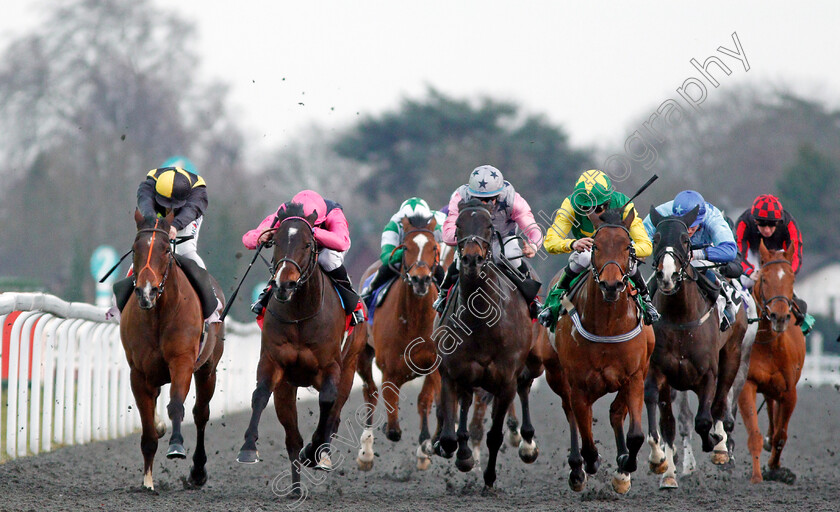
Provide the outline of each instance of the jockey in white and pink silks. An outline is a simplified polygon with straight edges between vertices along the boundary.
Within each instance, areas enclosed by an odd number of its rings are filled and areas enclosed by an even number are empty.
[[[456,232],[456,223],[459,213],[459,203],[477,198],[489,206],[494,229],[500,233],[504,247],[504,256],[522,276],[529,276],[530,272],[523,256],[530,258],[534,257],[543,237],[527,202],[502,175],[501,171],[491,165],[482,165],[471,172],[468,184],[462,185],[450,197],[448,214],[442,229],[442,240],[448,245],[457,247]],[[507,274],[522,292],[528,302],[533,318],[540,307],[535,298],[541,284],[527,277],[523,278]],[[449,289],[457,278],[460,258],[456,255],[441,286],[440,296],[434,306],[439,312],[443,311],[445,299]],[[495,236],[492,241],[492,251],[494,263],[500,264],[502,251],[498,240]],[[508,265],[498,265],[502,270]]]
[[[360,298],[353,288],[343,263],[346,252],[351,246],[348,223],[340,204],[323,198],[316,192],[311,190],[304,190],[295,195],[290,202],[302,205],[306,217],[316,211],[317,217],[312,227],[315,239],[321,248],[318,258],[318,262],[327,275],[336,283],[347,313],[354,315],[350,325],[355,325],[364,320],[363,313],[357,307]],[[276,227],[273,223],[277,216],[276,212],[268,215],[256,228],[245,233],[241,239],[247,249],[256,249],[259,244],[267,241],[273,235],[269,228]],[[270,297],[271,282],[252,306],[252,311],[259,315],[264,311]],[[279,207],[277,211],[285,209],[285,203]]]

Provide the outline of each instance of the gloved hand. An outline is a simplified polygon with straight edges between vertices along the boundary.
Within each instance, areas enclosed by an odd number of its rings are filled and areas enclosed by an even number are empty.
[[[753,279],[754,273],[751,275],[742,274],[739,279],[741,284],[743,288],[747,289],[751,289],[754,285],[756,281]]]
[[[539,323],[547,328],[551,328],[553,324],[553,316],[550,308],[545,308],[539,313],[538,318]]]

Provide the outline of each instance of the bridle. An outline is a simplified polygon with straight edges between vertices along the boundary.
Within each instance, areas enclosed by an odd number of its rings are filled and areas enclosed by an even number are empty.
[[[134,278],[133,283],[135,290],[137,287],[137,278],[141,272],[147,268],[152,272],[156,278],[157,272],[150,266],[154,243],[156,235],[159,233],[166,237],[169,241],[169,232],[157,227],[160,219],[156,219],[154,228],[144,228],[138,230],[135,240],[135,245],[143,233],[153,233],[149,245],[149,250],[146,263],[143,268],[134,273]],[[168,277],[174,259],[172,252],[171,247],[167,247],[166,253],[168,260],[166,268],[158,285],[155,294],[151,299],[153,303],[163,294],[165,283]]]
[[[686,257],[684,258],[671,246],[655,253],[653,265],[657,269],[664,255],[670,255],[675,261],[679,262],[680,266],[676,274],[675,285],[673,290],[667,293],[659,289],[658,291],[666,295],[671,295],[677,292],[682,282],[687,279],[693,281],[697,281],[698,277],[687,271],[690,266],[690,258]],[[663,218],[657,225],[657,232],[661,224],[668,222],[677,222],[682,225],[687,233],[688,226],[682,220],[674,218]]]
[[[617,291],[620,293],[626,290],[630,277],[629,268],[625,269],[617,260],[608,260],[598,270],[595,266],[594,261],[590,263],[593,277],[598,286],[603,289],[605,285],[603,285],[600,276],[609,265],[616,265],[621,273],[621,288]],[[629,231],[624,225],[618,224],[603,224],[596,229],[592,237],[594,240],[602,229],[607,228],[619,228],[626,232],[631,241],[627,248],[629,252],[629,261],[635,258],[635,250],[632,243],[632,237]],[[592,249],[593,255],[598,245],[593,244]]]
[[[764,294],[764,282],[765,284],[763,268],[775,264],[786,264],[792,266],[791,262],[785,259],[779,259],[767,262],[761,265],[762,272],[760,272],[759,285],[760,290],[759,295],[760,307],[761,313],[760,318],[770,320],[768,309],[771,304],[776,301],[782,301],[786,303],[788,315],[795,309],[799,312],[799,309],[795,302],[790,298],[784,295],[778,295],[765,299]]]
[[[440,266],[440,252],[439,247],[435,239],[435,235],[433,231],[425,228],[418,228],[404,233],[403,240],[407,239],[409,235],[419,233],[425,233],[430,235],[432,240],[435,244],[435,254],[433,263],[431,265],[422,259],[422,254],[418,256],[417,262],[407,266],[405,264],[405,251],[401,260],[399,269],[394,266],[394,264],[389,261],[388,265],[392,271],[399,274],[405,283],[410,284],[410,271],[415,268],[419,268],[428,267],[433,276],[436,268]],[[404,243],[395,247],[391,253],[391,257],[398,249],[408,249]]]
[[[312,241],[306,267],[302,268],[298,262],[293,259],[285,257],[274,262],[272,266],[272,282],[276,283],[276,279],[279,266],[284,263],[289,263],[296,268],[299,273],[299,278],[292,283],[292,291],[295,292],[304,284],[305,284],[312,275],[317,267],[317,260],[319,253],[315,239],[314,231],[308,220],[302,217],[291,216],[283,219],[276,228],[272,228],[275,235],[284,222],[295,220],[303,221],[312,236]],[[278,298],[277,300],[285,303]]]
[[[489,262],[490,258],[488,258],[492,245],[490,241],[480,236],[473,234],[471,234],[458,239],[456,242],[459,254],[463,254],[463,250],[468,244],[472,243],[478,245],[482,251],[481,255],[483,259],[483,262],[481,266],[482,270]],[[492,218],[490,213],[486,208],[477,206],[472,206],[461,209],[459,213],[459,216],[468,211],[477,211],[483,213],[492,222]]]

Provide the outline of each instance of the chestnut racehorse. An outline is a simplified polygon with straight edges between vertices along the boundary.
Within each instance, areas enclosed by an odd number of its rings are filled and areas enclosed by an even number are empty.
[[[279,224],[273,231],[270,241],[274,245],[273,260],[273,281],[275,289],[267,306],[262,332],[262,346],[257,371],[257,385],[252,397],[252,415],[237,461],[243,463],[256,463],[259,459],[256,445],[260,417],[273,392],[277,416],[285,431],[285,443],[290,462],[293,482],[289,493],[293,498],[301,495],[300,476],[301,465],[314,466],[318,469],[331,469],[330,450],[331,437],[338,429],[341,410],[350,393],[357,357],[363,346],[366,333],[364,324],[357,325],[352,335],[345,337],[345,313],[338,294],[318,262],[319,246],[314,236],[313,226],[317,213],[305,215],[302,205],[288,202],[278,213]],[[319,420],[310,442],[305,447],[298,426],[297,389],[311,386],[319,391]]]
[[[615,434],[617,449],[617,469],[611,482],[615,491],[622,494],[630,490],[631,474],[637,468],[636,458],[645,438],[642,428],[642,413],[644,402],[644,381],[647,374],[649,359],[654,347],[653,329],[645,324],[630,292],[628,283],[631,270],[631,239],[629,230],[636,212],[632,208],[622,222],[621,209],[608,210],[598,217],[594,213],[589,215],[595,229],[590,270],[580,278],[586,280],[575,295],[564,305],[568,313],[559,318],[555,333],[549,336],[553,348],[542,348],[547,383],[562,399],[562,405],[570,428],[571,440],[569,486],[577,492],[585,487],[588,474],[595,474],[600,464],[600,458],[592,433],[592,404],[607,393],[618,392],[610,408],[610,422]],[[630,413],[630,427],[625,437],[623,430],[624,419]],[[552,279],[552,285],[559,280],[559,273]]]
[[[197,431],[196,446],[189,481],[199,487],[206,482],[206,453],[204,443],[205,428],[209,418],[209,403],[214,393],[217,365],[223,353],[224,325],[218,322],[209,324],[206,342],[201,345],[204,322],[199,297],[175,258],[169,236],[172,214],[163,219],[145,218],[135,210],[135,221],[138,229],[133,248],[133,263],[135,282],[134,292],[121,312],[120,335],[130,369],[130,382],[142,423],[141,448],[144,459],[144,488],[154,489],[152,467],[159,439],[166,429],[155,417],[155,405],[162,385],[170,382],[170,401],[166,409],[173,425],[166,458],[175,459],[187,458],[180,427],[184,417],[184,401],[189,391],[192,375],[196,382],[196,400],[193,413]],[[217,283],[213,282],[219,300],[224,301]]]
[[[748,445],[752,460],[752,483],[760,482],[764,479],[781,480],[791,484],[796,475],[780,465],[781,454],[788,436],[787,428],[797,401],[797,385],[803,368],[806,349],[805,337],[799,326],[790,321],[792,308],[796,307],[793,298],[795,275],[791,264],[795,247],[790,245],[786,251],[768,251],[762,241],[759,249],[760,257],[759,278],[753,289],[753,295],[757,303],[760,321],[751,356],[747,381],[739,397],[741,413],[748,435]],[[760,457],[763,444],[756,408],[756,393],[763,393],[766,401],[769,423],[767,440],[771,454],[765,474],[760,471]]]
[[[433,306],[435,294],[430,292],[435,269],[440,265],[440,250],[434,234],[436,220],[403,218],[404,243],[393,250],[404,249],[398,278],[392,285],[386,298],[376,310],[365,349],[359,357],[357,370],[364,383],[363,389],[368,413],[357,460],[359,468],[366,471],[372,469],[374,458],[372,420],[378,399],[378,391],[371,372],[373,357],[382,373],[381,393],[387,412],[387,424],[383,425],[388,439],[395,442],[400,440],[399,411],[400,390],[407,381],[426,375],[418,398],[417,409],[421,422],[419,445],[416,451],[418,469],[426,470],[431,462],[431,445],[428,418],[433,403],[438,400],[440,388],[440,376],[437,370],[427,373],[420,370],[434,367],[437,353],[432,343],[411,343],[419,338],[430,339],[435,317]],[[363,275],[362,282],[375,272],[380,264],[374,262]]]

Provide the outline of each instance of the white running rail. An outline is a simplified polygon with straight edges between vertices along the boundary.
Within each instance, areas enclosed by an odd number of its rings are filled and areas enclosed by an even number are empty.
[[[0,450],[11,458],[52,450],[53,446],[78,444],[124,436],[139,429],[140,421],[130,387],[129,369],[119,335],[119,323],[105,320],[106,309],[83,303],[69,303],[51,295],[39,293],[1,293],[0,298],[0,313],[4,334],[0,349],[0,368],[8,367],[6,403],[0,405],[0,427],[5,437],[5,444]],[[225,351],[217,370],[216,392],[211,403],[211,419],[249,408],[259,356],[260,332],[256,324],[244,324],[228,319],[226,323]],[[168,384],[162,388],[157,404],[159,416],[169,424],[166,409],[169,390]],[[191,422],[195,394],[192,388],[185,404],[185,422]]]

